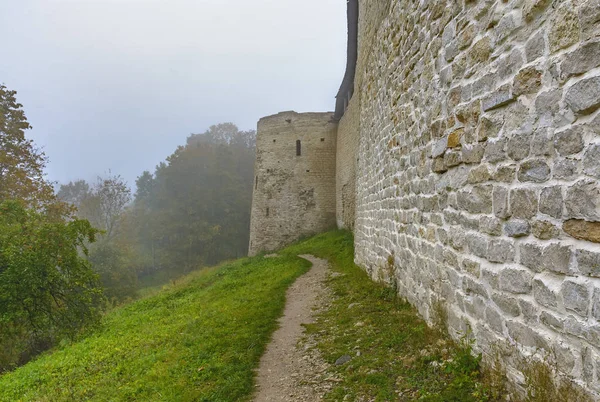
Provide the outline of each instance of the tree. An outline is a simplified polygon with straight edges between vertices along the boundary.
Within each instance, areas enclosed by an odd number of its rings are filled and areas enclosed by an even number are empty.
[[[52,186],[45,180],[43,170],[47,161],[46,155],[34,146],[33,141],[25,138],[25,131],[31,128],[27,120],[21,104],[16,101],[16,92],[7,89],[4,85],[0,85],[0,201],[11,199],[19,199],[34,207],[46,207],[57,204]]]
[[[77,209],[77,216],[88,220],[96,227],[103,230],[103,239],[110,240],[115,236],[119,221],[127,206],[131,200],[131,191],[124,180],[118,175],[109,174],[106,178],[98,177],[96,182],[92,187],[84,180],[79,180],[61,185],[58,193],[58,197],[65,202],[69,203]]]
[[[125,208],[131,200],[131,191],[124,180],[118,175],[110,175],[104,179],[99,177],[94,189],[94,196],[97,200],[99,213],[101,220],[101,227],[104,231],[104,236],[110,240],[116,233],[117,226],[120,218],[125,210]]]
[[[20,105],[16,100],[16,92],[8,90],[4,85],[0,85],[0,371],[26,360],[31,356],[49,347],[64,335],[74,336],[84,327],[98,322],[103,301],[102,292],[97,278],[86,259],[87,245],[95,240],[97,232],[88,221],[70,218],[72,209],[56,198],[52,185],[45,179],[43,171],[48,159],[25,136],[25,131],[31,128]]]
[[[71,181],[67,184],[62,184],[59,189],[57,196],[60,200],[73,205],[79,209],[85,201],[87,199],[92,196],[92,192],[88,183],[84,180],[78,180],[74,182]]]
[[[129,255],[129,251],[126,244],[118,242],[110,242],[102,241],[90,250],[89,256],[89,260],[94,270],[99,276],[101,284],[104,289],[105,296],[113,303],[119,302],[135,295],[137,288],[137,278],[136,271],[130,267]]]
[[[255,131],[241,132],[232,122],[211,126],[204,134],[192,134],[187,140],[187,145],[178,147],[176,151],[157,167],[153,175],[146,171],[138,178],[135,202],[129,215],[136,230],[136,236],[140,254],[151,255],[152,268],[160,268],[178,271],[186,271],[207,264],[213,264],[228,258],[233,258],[245,255],[247,251],[251,198],[252,194],[255,136]]]
[[[61,199],[77,207],[76,215],[90,221],[96,227],[101,230],[98,243],[90,245],[89,260],[93,269],[100,277],[100,281],[108,298],[113,302],[121,301],[135,294],[136,288],[136,266],[130,233],[123,233],[122,226],[125,219],[126,206],[131,201],[131,192],[124,180],[118,175],[109,174],[106,178],[98,177],[97,182],[92,186],[83,180],[72,182],[61,186],[58,194]]]
[[[135,202],[141,202],[149,199],[153,191],[154,179],[152,174],[148,171],[144,171],[136,180],[136,185]]]
[[[46,348],[65,335],[73,337],[84,327],[98,323],[103,302],[103,297],[97,276],[81,253],[87,255],[87,244],[94,241],[97,231],[85,220],[73,219],[68,222],[51,220],[38,210],[25,208],[21,201],[5,201],[0,204],[0,350],[4,351],[0,356],[0,371],[22,361],[24,356],[34,354]]]
[[[187,146],[205,144],[226,145],[241,146],[248,149],[254,149],[256,141],[256,133],[254,130],[246,131],[240,131],[236,125],[232,123],[223,123],[210,126],[208,130],[201,134],[191,134],[187,139]]]

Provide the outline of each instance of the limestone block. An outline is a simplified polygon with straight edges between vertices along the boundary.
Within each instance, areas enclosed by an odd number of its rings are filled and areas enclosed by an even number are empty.
[[[540,90],[542,83],[542,71],[533,66],[529,66],[519,71],[519,72],[515,77],[513,83],[513,94],[516,98],[521,95],[528,94],[536,93]]]
[[[521,312],[517,298],[500,293],[497,292],[492,294],[492,299],[497,306],[505,313],[511,316],[511,317],[515,317],[520,316]]]
[[[493,180],[500,182],[509,183],[513,182],[515,178],[516,174],[516,165],[512,164],[512,165],[499,166],[496,170],[493,175]]]
[[[590,221],[600,221],[600,186],[598,181],[584,179],[567,188],[567,194],[565,200],[565,205],[568,218],[584,219]]]
[[[581,355],[582,357],[582,366],[583,378],[587,381],[592,381],[594,372],[594,360],[592,350],[589,348],[584,348]]]
[[[543,250],[541,246],[534,244],[525,243],[520,245],[520,263],[525,266],[529,268],[535,272],[542,272],[543,270],[542,260]]]
[[[558,317],[557,316],[546,311],[542,311],[540,315],[540,322],[541,322],[548,327],[553,329],[557,331],[561,331],[564,327],[563,320]],[[574,358],[573,360],[573,365],[574,363]],[[567,365],[569,364],[568,362]]]
[[[481,272],[481,277],[484,282],[488,284],[491,288],[495,290],[499,290],[499,278],[497,273],[487,267],[482,267]]]
[[[519,299],[519,305],[523,316],[526,322],[537,323],[539,316],[539,307],[535,304],[525,299]]]
[[[512,87],[508,84],[499,88],[494,92],[486,96],[482,100],[482,107],[485,112],[501,107],[510,103],[514,101],[515,97],[512,92]]]
[[[560,233],[559,229],[555,225],[548,221],[537,220],[532,223],[532,232],[534,236],[542,240],[547,240],[558,237]]]
[[[517,161],[519,161],[529,156],[530,151],[531,137],[530,133],[525,133],[521,134],[517,134],[510,138],[507,145],[507,152],[508,156]]]
[[[547,127],[552,126],[556,115],[560,112],[560,102],[562,98],[562,89],[554,89],[543,92],[538,95],[535,101],[536,112],[541,125]]]
[[[541,305],[548,308],[556,308],[558,304],[557,302],[558,298],[561,288],[561,281],[560,281],[549,276],[542,275],[537,277],[533,281],[533,294],[536,301]]]
[[[484,237],[476,234],[468,234],[467,237],[467,242],[470,252],[479,257],[485,258],[487,254],[488,243]]]
[[[600,180],[600,143],[596,143],[589,146],[585,152],[583,159],[583,170],[585,174],[594,178]]]
[[[569,53],[564,56],[564,59],[560,66],[562,79],[565,80],[572,76],[582,74],[596,67],[600,66],[600,41],[595,41],[583,45],[574,51]]]
[[[502,127],[502,123],[494,119],[492,119],[488,116],[483,116],[480,120],[478,127],[477,135],[478,141],[485,141],[489,138],[495,138],[498,134]]]
[[[546,350],[548,349],[548,343],[541,335],[536,332],[530,327],[517,321],[508,320],[506,323],[510,337],[515,341],[520,344],[527,347],[538,348]]]
[[[521,10],[517,9],[505,14],[500,20],[495,28],[496,38],[496,43],[500,43],[513,33],[513,31],[521,26],[522,22],[522,15]]]
[[[502,232],[502,224],[500,219],[494,217],[486,216],[481,216],[479,224],[480,231],[488,234],[494,236],[501,236]]]
[[[493,211],[495,216],[499,218],[504,219],[510,217],[509,192],[507,188],[498,186],[494,186],[493,193]]]
[[[584,132],[583,127],[579,125],[568,129],[561,132],[556,133],[554,139],[554,146],[560,155],[565,156],[569,155],[576,154],[582,151],[584,147],[583,136]]]
[[[504,267],[499,274],[499,286],[501,290],[516,294],[526,294],[531,292],[533,276],[530,272],[524,269],[512,267]]]
[[[467,276],[463,277],[463,292],[468,295],[471,294],[478,295],[484,298],[488,298],[488,293],[484,286],[480,283]]]
[[[485,320],[491,329],[495,331],[499,334],[504,334],[504,317],[498,310],[493,307],[488,305],[485,310]]]
[[[549,245],[543,250],[542,261],[542,268],[555,273],[564,274],[569,273],[571,256],[572,252],[570,247],[559,243],[554,243]]]
[[[475,43],[470,50],[467,55],[468,63],[470,67],[478,63],[484,62],[488,60],[492,52],[491,42],[490,38],[486,36]]]
[[[464,271],[477,278],[479,278],[481,272],[480,265],[478,262],[467,259],[463,259],[461,266]]]
[[[528,221],[522,220],[512,220],[504,224],[504,231],[507,236],[512,237],[524,237],[529,235],[530,231],[530,225]]]
[[[468,177],[467,182],[471,184],[475,184],[484,182],[488,181],[491,177],[488,167],[485,165],[480,165],[469,172],[469,176]]]
[[[549,41],[551,53],[559,50],[567,47],[577,42],[579,38],[579,19],[577,13],[571,7],[570,3],[564,3],[557,11],[554,16],[549,34]]]
[[[580,338],[584,338],[588,337],[589,330],[587,326],[571,315],[570,315],[565,318],[564,323],[564,329],[567,334]]]
[[[526,21],[531,22],[535,17],[537,15],[543,11],[551,2],[551,0],[527,0],[525,3],[523,14]]]
[[[579,9],[579,16],[582,34],[582,39],[585,40],[600,36],[600,0],[583,0]]]
[[[486,148],[485,155],[485,159],[487,162],[494,163],[506,160],[506,151],[505,151],[507,143],[506,138],[501,138],[496,140],[488,141]]]
[[[591,77],[593,78],[584,79],[578,82],[568,89],[564,99],[566,103],[575,114],[582,115],[591,113],[600,107],[600,77]]]
[[[448,147],[448,137],[446,136],[437,141],[434,145],[432,149],[432,158],[437,158],[443,155]]]
[[[592,305],[592,312],[591,310],[592,315],[596,320],[600,321],[600,288],[595,287],[593,292]]]
[[[432,171],[436,173],[442,173],[447,172],[448,168],[445,164],[444,159],[443,157],[439,157],[433,160]]]
[[[447,152],[443,155],[444,165],[448,168],[454,167],[460,165],[462,162],[462,153],[459,151],[452,150]]]
[[[544,55],[546,43],[544,31],[540,31],[530,39],[528,40],[525,47],[525,51],[527,62],[531,62],[539,58]]]
[[[568,180],[572,180],[578,175],[579,171],[577,161],[572,159],[557,159],[554,164],[553,169],[553,177],[557,179]]]
[[[546,181],[550,179],[550,168],[544,159],[533,159],[522,163],[519,168],[518,177],[519,181],[524,182],[530,182],[541,183]]]
[[[534,132],[532,141],[531,142],[531,154],[535,156],[542,156],[546,157],[554,155],[554,147],[548,129],[541,127]]]
[[[563,230],[568,234],[573,237],[577,239],[585,240],[597,243],[600,243],[600,222],[590,222],[583,220],[572,219],[564,222],[563,226]]]
[[[489,242],[488,246],[488,250],[487,257],[488,261],[496,263],[506,263],[514,261],[515,255],[515,248],[513,242],[511,241],[499,239],[494,239]]]
[[[572,311],[582,316],[586,316],[588,307],[590,303],[590,296],[587,285],[570,280],[566,280],[562,285],[561,292],[565,309]]]
[[[504,81],[509,78],[513,76],[522,67],[525,62],[525,57],[522,51],[518,48],[512,50],[511,53],[500,58],[498,60],[495,64],[497,69],[497,78],[498,82]]]
[[[485,75],[474,82],[472,86],[472,96],[480,96],[492,90],[496,84],[497,78],[496,74],[489,73]]]
[[[470,164],[476,164],[481,162],[485,153],[485,144],[476,144],[474,145],[463,145],[462,150],[462,159],[463,163]]]
[[[512,189],[510,193],[510,212],[513,217],[518,218],[529,219],[536,215],[538,208],[538,198],[536,193],[534,190],[527,188],[520,188],[518,189]]]
[[[442,39],[442,46],[446,46],[451,43],[454,39],[456,35],[456,23],[454,20],[449,23],[448,23],[444,29],[441,39]]]
[[[600,253],[590,251],[581,249],[576,251],[576,259],[578,264],[578,268],[581,273],[588,276],[596,277],[600,277]]]
[[[460,208],[474,214],[481,213],[492,213],[492,186],[488,185],[479,185],[473,187],[472,191],[464,190],[460,191],[457,195],[458,204]]]

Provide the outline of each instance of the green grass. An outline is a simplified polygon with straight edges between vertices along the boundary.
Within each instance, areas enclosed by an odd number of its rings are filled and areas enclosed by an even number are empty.
[[[254,388],[254,371],[283,310],[286,288],[310,266],[296,255],[311,254],[330,260],[332,270],[341,274],[328,279],[333,293],[332,307],[320,314],[316,323],[308,326],[308,332],[316,336],[322,355],[330,364],[345,353],[353,356],[351,361],[341,366],[331,365],[332,374],[341,380],[325,398],[330,401],[365,400],[488,401],[479,368],[479,359],[471,356],[469,345],[457,345],[447,339],[442,332],[429,328],[409,305],[398,300],[393,290],[371,281],[365,273],[353,263],[353,242],[350,233],[338,231],[317,236],[282,250],[279,257],[243,259],[181,278],[156,294],[111,311],[105,318],[102,329],[87,338],[46,354],[13,372],[0,377],[0,401],[242,401],[250,399]]]
[[[253,371],[256,367],[284,306],[286,289],[296,278],[308,269],[309,262],[292,256],[270,259],[256,258],[239,260],[217,268],[204,270],[179,280],[177,284],[159,294],[113,310],[106,317],[100,331],[81,341],[46,354],[13,372],[0,376],[0,401],[235,401],[248,399],[253,390]]]
[[[488,382],[480,372],[480,358],[472,356],[469,344],[457,344],[449,340],[445,333],[435,328],[429,328],[410,305],[398,299],[392,289],[371,281],[365,272],[353,263],[353,241],[351,235],[345,232],[329,232],[288,248],[282,252],[291,255],[309,253],[330,261],[331,269],[341,275],[331,277],[328,284],[333,292],[332,306],[319,316],[316,323],[307,326],[308,332],[314,335],[318,342],[318,347],[326,361],[332,364],[342,355],[351,355],[353,360],[342,366],[332,366],[332,373],[341,380],[325,399],[331,401],[410,401],[414,400],[435,401],[490,401]]]

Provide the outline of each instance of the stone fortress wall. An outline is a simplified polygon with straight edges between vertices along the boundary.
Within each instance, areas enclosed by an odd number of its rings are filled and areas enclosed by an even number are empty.
[[[546,352],[561,374],[572,377],[587,390],[600,395],[600,0],[350,0],[359,2],[357,58],[352,97],[345,103],[337,133],[337,151],[336,184],[326,179],[336,191],[337,226],[352,228],[355,234],[355,259],[374,279],[396,284],[399,294],[413,304],[427,321],[444,322],[452,336],[458,339],[468,334],[485,357],[497,353],[499,345],[511,345],[501,349],[513,384],[524,384],[518,368],[521,357]],[[256,218],[268,201],[263,191],[254,192],[258,210],[253,207],[253,240],[271,248],[288,243],[293,225],[282,230]],[[259,123],[259,189],[266,189],[282,174],[263,179],[269,158]],[[269,202],[289,215],[282,219],[306,219],[310,212],[286,206],[296,202],[280,194]],[[299,193],[294,187],[289,197],[296,199]],[[333,162],[335,149],[328,148]]]
[[[360,127],[360,95],[356,94],[352,98],[345,113],[338,126],[336,169],[336,214],[338,227],[353,230],[355,221],[356,211],[356,175],[358,159],[358,150]]]
[[[336,124],[333,120],[333,113],[306,113],[285,112],[259,120],[258,124],[256,149],[255,182],[252,207],[249,254],[254,255],[259,252],[276,250],[295,241],[304,236],[312,235],[329,230],[335,226],[335,206]],[[300,147],[298,156],[298,143]]]
[[[374,277],[396,283],[399,291],[430,322],[445,314],[449,332],[457,338],[469,332],[480,352],[493,353],[496,345],[508,343],[519,352],[503,356],[514,384],[522,383],[517,357],[543,350],[553,357],[560,372],[573,377],[588,390],[600,391],[600,0],[418,1],[401,0],[381,1],[360,0],[359,58],[354,91],[360,98],[355,235],[356,261]],[[382,21],[377,9],[370,15],[375,3],[389,3],[388,14]],[[375,26],[376,40],[367,39]]]

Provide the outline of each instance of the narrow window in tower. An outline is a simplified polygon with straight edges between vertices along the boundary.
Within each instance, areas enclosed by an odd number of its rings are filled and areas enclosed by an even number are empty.
[[[302,141],[298,140],[296,142],[296,154],[297,156],[301,156],[301,142]]]
[[[268,207],[266,209],[266,217],[269,217],[270,213],[270,211]]]
[[[255,189],[257,189],[258,183],[258,174],[255,179]]]

